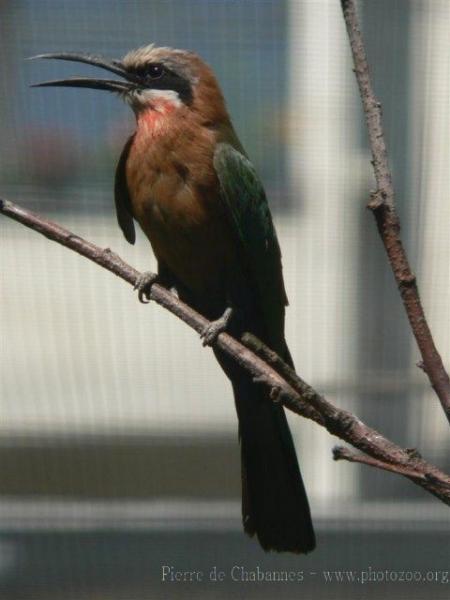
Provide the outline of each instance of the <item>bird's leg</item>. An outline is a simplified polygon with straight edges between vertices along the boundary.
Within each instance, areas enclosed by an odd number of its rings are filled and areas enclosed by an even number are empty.
[[[150,271],[142,273],[137,279],[133,288],[138,290],[138,297],[140,302],[147,303],[150,301],[150,293],[152,285],[157,282],[168,289],[171,293],[177,297],[179,297],[178,289],[180,284],[164,263],[158,260],[158,273],[156,274]]]
[[[203,341],[203,346],[212,345],[216,340],[219,334],[223,332],[227,329],[229,322],[233,315],[233,310],[229,305],[225,310],[221,317],[213,321],[206,326],[200,335]]]
[[[159,279],[159,275],[149,271],[141,273],[134,284],[134,289],[138,291],[138,298],[141,303],[149,303],[150,299],[150,293],[152,285]]]
[[[164,287],[168,288],[171,293],[178,298],[180,298],[179,292],[179,288],[181,284],[174,275],[165,264],[160,260],[158,260],[158,282],[162,284]]]

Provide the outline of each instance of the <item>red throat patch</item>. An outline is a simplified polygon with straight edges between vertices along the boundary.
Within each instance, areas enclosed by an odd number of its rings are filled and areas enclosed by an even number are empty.
[[[145,108],[140,111],[137,116],[138,132],[138,137],[140,132],[153,136],[161,135],[168,124],[168,118],[177,108],[175,102],[170,99],[164,98],[155,98],[148,107]]]

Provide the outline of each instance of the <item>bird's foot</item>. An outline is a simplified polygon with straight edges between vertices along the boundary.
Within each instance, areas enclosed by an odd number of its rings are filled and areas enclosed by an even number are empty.
[[[133,288],[138,290],[138,298],[141,303],[149,303],[150,299],[150,293],[152,285],[158,280],[158,275],[152,272],[144,272],[137,278]]]
[[[233,310],[231,307],[227,307],[222,316],[216,320],[211,322],[205,327],[200,336],[203,341],[203,346],[211,346],[216,340],[219,334],[223,332],[227,329],[229,322],[233,314]]]

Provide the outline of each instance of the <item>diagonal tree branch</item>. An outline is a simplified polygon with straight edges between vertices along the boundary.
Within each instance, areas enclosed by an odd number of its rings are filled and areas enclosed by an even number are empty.
[[[245,336],[246,347],[226,333],[221,333],[216,342],[217,346],[249,372],[257,382],[270,388],[274,401],[281,401],[285,407],[296,413],[312,420],[324,427],[330,432],[379,462],[378,466],[385,469],[392,465],[398,466],[396,472],[408,478],[450,506],[450,477],[424,460],[417,454],[403,449],[366,425],[349,412],[335,407],[305,382],[277,355],[254,336]],[[8,201],[0,199],[0,212],[96,263],[133,285],[141,274],[109,249],[103,249],[60,226]],[[181,301],[171,292],[156,282],[151,289],[150,298],[171,312],[200,334],[208,323],[205,318]]]
[[[350,42],[354,65],[354,69],[359,88],[365,115],[372,155],[372,161],[377,187],[368,204],[374,215],[379,233],[383,243],[414,335],[422,357],[421,367],[427,375],[450,423],[450,379],[435,344],[424,313],[415,276],[411,269],[400,235],[400,222],[395,207],[395,197],[391,172],[389,166],[382,122],[382,108],[374,93],[363,39],[358,21],[354,0],[340,0]]]

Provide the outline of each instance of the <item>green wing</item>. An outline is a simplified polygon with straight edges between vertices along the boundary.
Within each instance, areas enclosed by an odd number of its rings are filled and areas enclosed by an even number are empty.
[[[252,164],[244,155],[229,144],[219,143],[214,154],[214,166],[219,179],[221,190],[221,198],[225,206],[233,228],[241,244],[243,261],[250,274],[251,282],[256,288],[264,320],[265,329],[268,333],[268,342],[276,350],[280,352],[284,345],[284,317],[285,307],[288,303],[283,281],[281,253],[265,193]]]
[[[120,227],[126,239],[130,244],[134,244],[136,236],[132,210],[126,178],[126,163],[131,145],[135,136],[131,136],[128,140],[123,149],[116,169],[115,180],[115,202],[117,218]]]

